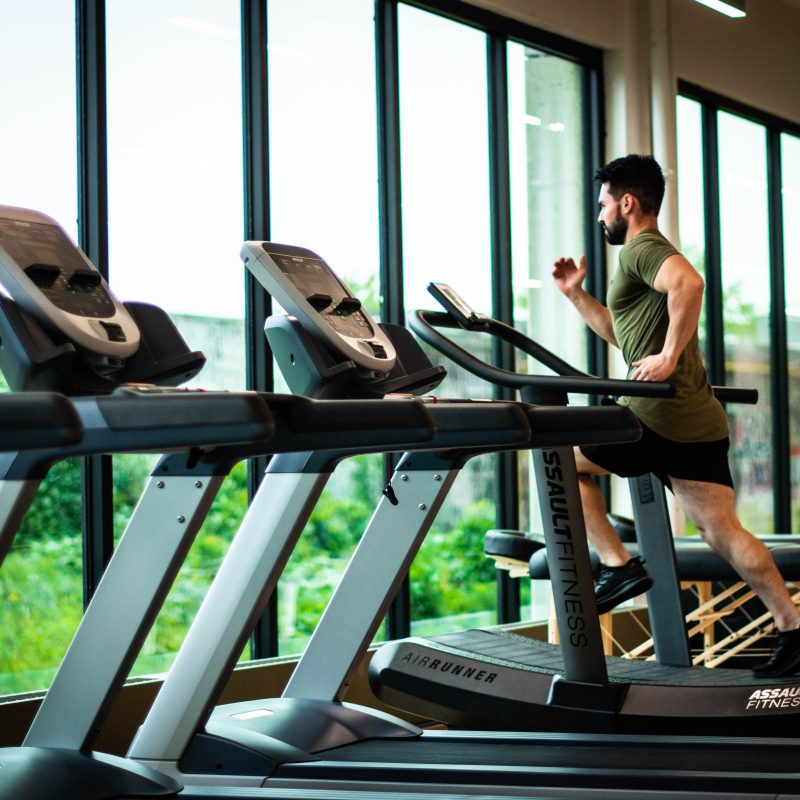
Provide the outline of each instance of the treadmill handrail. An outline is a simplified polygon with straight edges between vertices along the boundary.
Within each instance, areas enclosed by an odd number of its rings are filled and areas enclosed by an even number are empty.
[[[552,391],[600,395],[617,395],[651,397],[671,397],[675,390],[670,382],[638,381],[599,378],[575,369],[547,350],[504,323],[491,319],[486,320],[482,329],[522,350],[559,374],[555,376],[533,375],[513,372],[487,364],[465,350],[438,331],[436,327],[460,328],[459,323],[447,313],[427,310],[415,310],[410,314],[409,325],[417,335],[462,367],[489,382],[516,389],[531,387]]]
[[[674,394],[674,386],[671,392],[664,394],[658,389],[652,393],[653,387],[660,387],[669,382],[632,381],[616,379],[603,379],[575,368],[541,345],[512,327],[495,319],[487,318],[469,328],[474,331],[485,331],[500,338],[526,353],[557,373],[558,377],[525,375],[487,365],[479,360],[437,331],[435,327],[461,328],[461,324],[446,312],[419,310],[411,313],[410,326],[424,340],[435,347],[461,366],[491,382],[499,382],[512,388],[520,388],[524,385],[547,389],[560,387],[563,391],[581,393],[585,390],[564,383],[565,378],[585,378],[595,382],[606,381],[612,387],[603,389],[601,383],[593,383],[594,389],[585,393],[637,396],[649,396],[668,397]],[[757,404],[760,395],[757,389],[713,385],[711,390],[722,403]]]
[[[32,392],[24,394],[8,394],[0,395],[0,447],[4,450],[16,450],[22,448],[65,446],[77,444],[83,436],[84,431],[80,417],[69,399],[63,395],[52,392]]]

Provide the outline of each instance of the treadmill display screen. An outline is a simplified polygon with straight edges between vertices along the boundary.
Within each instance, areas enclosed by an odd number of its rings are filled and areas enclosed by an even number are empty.
[[[76,269],[85,269],[86,265],[70,241],[66,239],[58,228],[50,225],[5,219],[0,219],[0,243],[23,270],[34,264],[45,264],[58,266],[69,273]]]
[[[64,311],[80,316],[96,318],[113,317],[116,311],[114,304],[101,284],[98,273],[89,269],[77,250],[58,228],[52,225],[0,218],[0,244],[47,298],[57,307]]]
[[[351,296],[325,263],[320,259],[275,253],[268,253],[282,272],[306,299],[316,296],[327,296],[331,298],[330,304],[317,312],[337,333],[352,338],[367,340],[374,336],[374,331],[365,313],[360,310],[360,303],[352,300]]]

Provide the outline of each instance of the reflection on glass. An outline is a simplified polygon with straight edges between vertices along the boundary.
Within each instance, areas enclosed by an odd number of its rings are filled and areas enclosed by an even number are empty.
[[[0,68],[4,77],[0,84],[0,169],[3,204],[36,209],[52,216],[77,241],[76,89],[74,4],[32,0],[26,3],[4,3],[0,28]],[[82,555],[80,513],[80,466],[74,458],[54,465],[41,487],[0,570],[0,695],[47,688],[82,614]],[[0,374],[0,391],[8,390]]]
[[[587,251],[588,243],[585,236],[587,218],[594,210],[586,207],[585,196],[588,169],[584,157],[584,110],[583,67],[562,58],[516,43],[507,45],[509,100],[509,124],[514,312],[514,326],[580,369],[587,369],[586,326],[572,306],[558,291],[551,278],[553,262],[561,256],[579,257]],[[523,528],[541,530],[541,520],[529,455],[523,453],[518,456],[520,483],[520,521]],[[518,351],[517,371],[549,374],[549,369]],[[572,401],[583,405],[587,398],[576,396]]]
[[[771,532],[773,523],[771,440],[770,331],[769,320],[770,297],[768,213],[765,128],[760,125],[724,112],[718,114],[724,339],[727,385],[759,389],[759,403],[756,407],[729,405],[728,410],[731,441],[731,465],[736,488],[737,510],[745,526],[757,532]]]
[[[789,379],[790,441],[792,508],[792,532],[800,531],[800,277],[797,267],[800,262],[800,138],[783,133],[781,137],[783,220],[785,279],[785,291]]]
[[[238,255],[243,233],[241,66],[239,3],[234,0],[157,0],[134,4],[111,0],[107,4],[109,227],[110,283],[122,300],[138,300],[156,304],[169,312],[191,349],[203,351],[208,363],[193,383],[206,389],[244,389],[243,267]],[[209,516],[134,669],[134,674],[167,669],[246,507],[243,466],[240,476],[226,480],[215,505]],[[116,456],[114,460],[115,533],[119,537],[145,482],[154,457]]]
[[[333,4],[319,0],[272,0],[268,3],[269,61],[271,235],[274,240],[308,248],[321,255],[374,317],[378,318],[380,305],[378,278],[379,257],[373,4],[370,0],[347,0]],[[383,483],[381,456],[353,458],[339,466],[319,501],[279,584],[279,647],[282,654],[302,652],[376,504]],[[285,387],[276,367],[276,389]]]
[[[705,213],[704,194],[702,134],[702,109],[699,103],[684,97],[677,97],[677,138],[678,188],[679,200],[678,211],[680,238],[680,250],[694,267],[705,276],[705,238],[704,217]],[[705,344],[705,303],[697,329],[702,352]]]
[[[551,278],[553,262],[560,256],[573,256],[576,260],[587,251],[585,232],[588,210],[585,201],[587,170],[584,157],[584,126],[583,69],[570,61],[511,42],[508,46],[510,169],[512,193],[512,241],[515,326],[578,368],[586,368],[586,345],[585,326],[570,304],[560,295]],[[522,362],[517,368],[526,372],[529,366]],[[532,368],[542,372],[542,365],[535,364]]]
[[[401,4],[398,10],[403,211],[404,299],[406,310],[438,307],[425,288],[430,281],[447,282],[475,308],[491,314],[486,41],[483,33]],[[482,539],[486,529],[496,524],[493,491],[494,457],[472,459],[459,477],[411,569],[412,630],[416,635],[495,621],[494,569],[483,556]],[[438,392],[443,397],[492,397],[492,387],[467,374],[435,353],[430,354],[435,363],[444,363],[449,373]],[[490,359],[489,337],[465,334],[460,343],[482,358]]]

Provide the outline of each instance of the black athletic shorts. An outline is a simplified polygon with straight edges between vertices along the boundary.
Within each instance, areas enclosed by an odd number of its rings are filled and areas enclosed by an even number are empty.
[[[724,485],[733,488],[733,481],[728,462],[729,438],[704,442],[676,442],[660,436],[640,421],[643,436],[637,442],[616,444],[581,446],[580,450],[587,459],[606,470],[622,477],[632,477],[652,472],[667,486],[671,487],[669,476]]]

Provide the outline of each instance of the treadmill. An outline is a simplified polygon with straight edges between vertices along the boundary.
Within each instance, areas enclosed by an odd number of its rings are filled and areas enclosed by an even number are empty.
[[[562,497],[572,491],[572,501],[563,505],[566,513],[578,502],[574,468],[569,482],[572,443],[633,440],[640,434],[628,411],[615,406],[561,408],[497,402],[457,403],[439,400],[429,410],[438,413],[434,452],[407,453],[402,459],[282,697],[213,708],[246,631],[226,612],[232,607],[247,615],[243,557],[232,548],[222,569],[128,755],[175,777],[192,789],[192,796],[213,796],[225,786],[276,788],[301,784],[333,790],[357,781],[361,787],[410,782],[420,771],[426,781],[429,770],[419,764],[432,760],[443,766],[463,763],[462,738],[441,763],[436,736],[380,712],[353,706],[339,700],[360,657],[364,654],[390,600],[463,463],[477,453],[544,446],[563,460],[562,476],[555,476]],[[270,318],[266,326],[267,337],[290,386],[331,392],[331,381],[340,382],[340,364],[380,352],[374,341],[346,349],[339,339],[381,329],[404,360],[424,370],[425,356],[402,327],[375,324],[324,261],[310,250],[267,242],[246,242],[242,254],[248,267],[290,315]],[[510,407],[523,411],[532,429],[522,443],[498,440],[499,432],[479,428],[479,419]],[[528,769],[517,738],[485,733],[478,749],[515,764],[517,778]],[[585,542],[583,552],[576,546],[562,583],[585,609],[594,603],[590,579],[575,581],[574,572],[589,569]],[[565,382],[579,390],[603,393],[630,388],[631,383],[578,377]],[[480,780],[488,787],[501,780],[496,761],[480,768]],[[441,425],[449,417],[457,421],[467,410],[472,418],[456,433],[445,436]],[[472,673],[475,685],[493,683],[497,676],[493,666]],[[595,613],[595,630],[585,629],[587,645],[602,649]],[[645,390],[654,394],[670,392],[668,384],[650,384]],[[540,377],[541,387],[564,387],[560,379]],[[368,754],[377,748],[392,765],[378,764]],[[414,754],[412,761],[392,761],[408,747]],[[583,515],[568,517],[577,538]],[[233,642],[221,638],[234,628],[239,630]]]
[[[468,731],[426,731],[399,738],[380,738],[308,753],[299,752],[289,741],[260,742],[244,757],[260,757],[265,746],[280,751],[284,763],[277,765],[265,787],[256,789],[253,776],[243,775],[236,786],[234,777],[226,785],[184,786],[179,796],[190,798],[267,798],[291,800],[328,798],[381,800],[401,797],[422,799],[464,797],[588,798],[609,797],[643,800],[695,800],[699,797],[758,800],[767,797],[788,799],[800,789],[800,776],[793,771],[798,743],[782,740],[735,740],[637,735],[487,733]],[[317,377],[338,376],[345,367],[314,339],[310,348],[318,352],[308,360],[316,365]],[[393,479],[385,499],[391,506],[390,496],[407,507],[402,470]],[[287,366],[305,358],[303,348],[288,347],[278,358]],[[607,409],[589,409],[608,425],[621,420],[604,414]],[[327,725],[333,739],[342,735],[341,727],[333,720]],[[250,721],[267,718],[272,711],[255,709]],[[600,393],[613,392],[605,382],[594,383]],[[559,421],[558,409],[545,409],[552,421]],[[444,474],[437,469],[428,473],[434,482]],[[302,738],[305,727],[293,732]],[[147,796],[130,792],[125,797]],[[247,722],[248,713],[237,721]],[[124,795],[86,795],[107,797]]]
[[[274,790],[315,791],[337,787],[411,791],[463,792],[465,796],[491,795],[509,797],[557,796],[563,798],[629,798],[639,800],[695,800],[702,798],[795,800],[800,794],[800,738],[710,736],[560,731],[548,732],[457,730],[426,730],[423,735],[392,740],[374,739],[316,751],[314,759],[279,765],[264,786]],[[476,664],[469,663],[470,655],[456,645],[441,643],[425,662],[424,654],[414,665],[420,673],[444,673],[463,681],[458,691],[461,711],[468,710],[470,695],[481,712],[486,708],[484,696],[501,682],[497,679],[510,663],[500,648]],[[578,722],[585,723],[587,706],[592,707],[604,730],[612,714],[598,702],[597,686],[569,680],[570,663],[565,656],[561,669],[564,677],[548,676],[554,685],[548,699],[563,706],[557,710],[562,723],[570,723],[570,712],[576,710]],[[544,379],[528,378],[528,390],[538,392],[539,401],[554,402],[546,393],[556,391],[564,403],[566,391],[573,391],[573,373],[566,372],[567,378]],[[642,386],[625,380],[610,389],[604,381],[595,383],[595,394],[629,394]],[[395,643],[386,643],[373,655],[373,663],[383,663],[384,652],[390,657],[398,651]],[[405,690],[416,688],[405,663],[398,666]],[[518,707],[512,728],[524,728],[528,719],[526,708]],[[561,496],[551,482],[555,475],[546,473],[547,498]],[[213,789],[194,788],[192,796],[217,798]],[[470,355],[461,351],[455,360],[470,369]],[[775,695],[784,690],[773,687],[754,690]],[[481,377],[487,377],[492,369],[481,364]],[[573,544],[578,545],[577,528],[571,527]],[[438,323],[455,327],[454,319],[445,322],[440,315]],[[545,518],[545,535],[552,543],[553,531],[548,531]],[[320,625],[320,630],[329,616],[330,607]]]
[[[684,645],[673,660],[662,656],[655,662],[606,657],[582,652],[581,659],[597,702],[584,698],[559,697],[562,653],[579,647],[574,638],[561,636],[562,646],[521,640],[517,637],[482,631],[468,631],[446,636],[396,642],[382,650],[372,663],[372,684],[379,697],[387,702],[456,725],[549,730],[574,730],[640,733],[714,733],[724,735],[794,735],[800,716],[800,676],[766,682],[743,670],[691,668],[678,596],[673,545],[668,526],[651,516],[639,548],[657,574],[649,594],[652,609],[672,623],[670,644]],[[509,326],[475,312],[447,286],[435,288],[449,313],[418,311],[411,324],[424,339],[473,372],[503,385],[526,389],[528,376],[505,373],[479,361],[442,333],[441,328],[465,327],[501,338],[569,376],[577,372]],[[441,664],[444,652],[476,669],[502,661],[497,680],[478,697],[451,673],[429,666],[437,659]],[[535,453],[534,463],[542,508],[553,507],[547,464]],[[570,609],[556,592],[556,614],[569,619]],[[660,499],[651,482],[648,499],[651,505],[663,502],[663,488]],[[547,556],[550,566],[560,564],[557,554],[548,549]]]
[[[192,392],[172,387],[197,373],[204,362],[202,354],[190,352],[167,316],[157,307],[120,303],[91,263],[50,217],[28,210],[0,206],[0,282],[11,296],[0,298],[0,367],[18,394],[2,398],[3,405],[38,422],[42,406],[53,409],[52,422],[35,433],[28,422],[11,435],[4,420],[0,432],[10,446],[28,447],[0,455],[0,553],[6,552],[41,479],[55,460],[74,455],[115,452],[164,452],[159,460],[21,748],[0,748],[0,798],[51,796],[161,796],[173,794],[181,787],[175,781],[129,761],[91,752],[91,747],[225,475],[236,462],[251,455],[283,451],[301,459],[312,449],[317,453],[315,471],[327,475],[346,455],[430,440],[435,428],[422,402],[405,398],[392,405],[367,399],[345,402],[252,392]],[[281,509],[291,498],[293,483],[283,485],[279,474],[277,492],[260,503]],[[36,390],[57,388],[74,396],[70,400]],[[68,420],[80,435],[58,433]],[[302,510],[307,517],[313,502]]]

